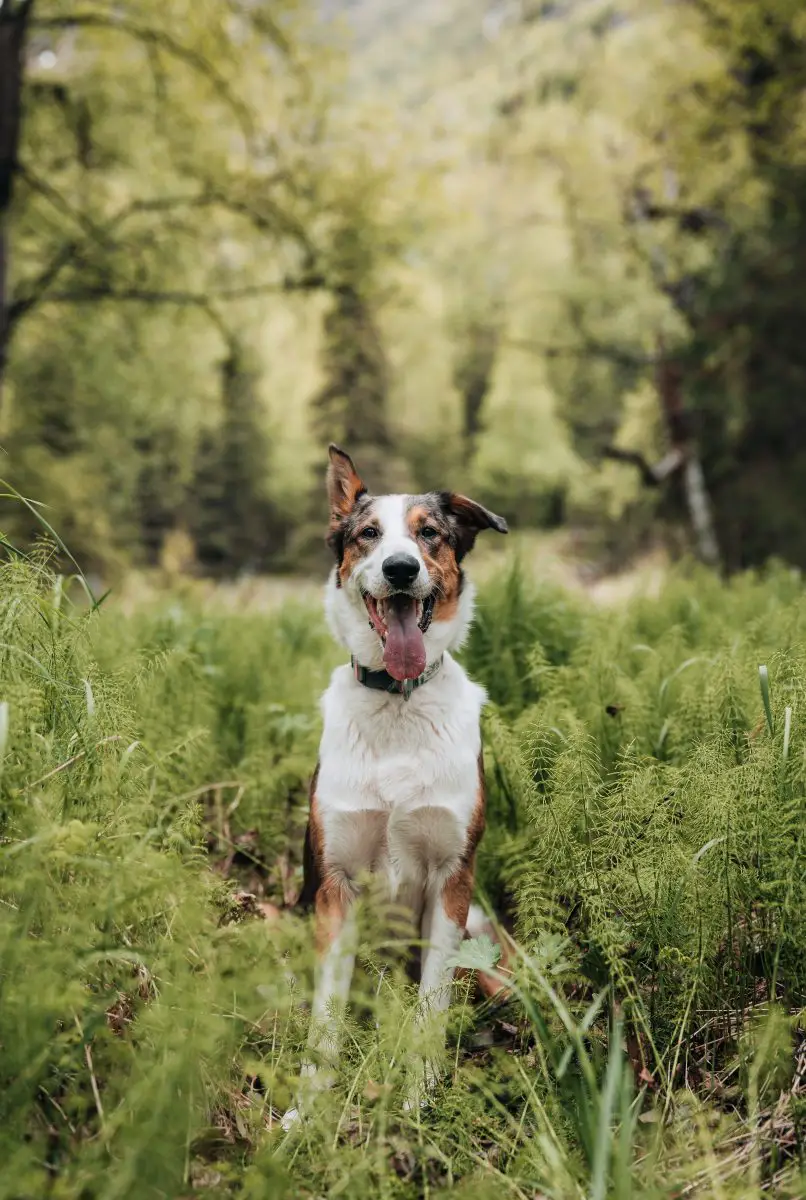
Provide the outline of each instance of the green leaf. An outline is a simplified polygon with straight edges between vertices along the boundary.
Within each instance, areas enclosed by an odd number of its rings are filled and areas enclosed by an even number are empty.
[[[501,954],[501,947],[494,944],[488,935],[484,934],[477,937],[466,940],[453,960],[453,966],[471,970],[489,971],[494,969],[497,964]]]

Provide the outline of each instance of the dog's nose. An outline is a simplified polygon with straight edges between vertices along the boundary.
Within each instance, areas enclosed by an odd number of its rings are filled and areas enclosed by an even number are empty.
[[[404,553],[396,553],[389,556],[383,561],[382,568],[383,574],[386,579],[393,587],[402,588],[408,587],[414,580],[419,572],[419,563],[412,555]]]

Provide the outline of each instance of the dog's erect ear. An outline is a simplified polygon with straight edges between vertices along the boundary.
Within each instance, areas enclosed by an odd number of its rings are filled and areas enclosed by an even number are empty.
[[[474,501],[460,494],[447,492],[442,494],[443,507],[453,517],[457,536],[457,560],[460,561],[473,547],[477,534],[485,529],[492,529],[503,534],[508,533],[507,522],[501,517],[493,513]]]
[[[336,529],[353,509],[357,501],[367,490],[358,474],[350,457],[335,444],[330,444],[329,449],[329,463],[327,473],[327,487],[330,510],[330,529]]]

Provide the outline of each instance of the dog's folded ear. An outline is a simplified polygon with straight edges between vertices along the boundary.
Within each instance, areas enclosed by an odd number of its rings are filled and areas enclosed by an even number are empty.
[[[327,473],[327,487],[330,510],[330,530],[337,528],[353,509],[359,498],[366,493],[366,487],[358,474],[350,457],[334,443],[329,448],[329,463]]]
[[[508,526],[505,519],[495,514],[476,502],[460,494],[445,492],[441,497],[444,509],[452,517],[457,539],[457,560],[461,560],[473,547],[477,534],[485,529],[492,529],[503,534],[508,534]]]

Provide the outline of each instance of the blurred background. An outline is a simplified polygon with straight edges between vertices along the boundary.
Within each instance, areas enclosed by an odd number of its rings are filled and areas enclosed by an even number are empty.
[[[36,514],[13,496],[15,489],[37,504],[83,566],[109,581],[142,570],[223,578],[321,569],[325,445],[333,439],[349,448],[370,483],[408,490],[450,485],[484,500],[525,537],[552,537],[604,573],[661,547],[733,570],[775,557],[806,566],[806,7],[799,0],[99,0],[0,0],[0,426],[0,531],[17,546],[42,533]]]

